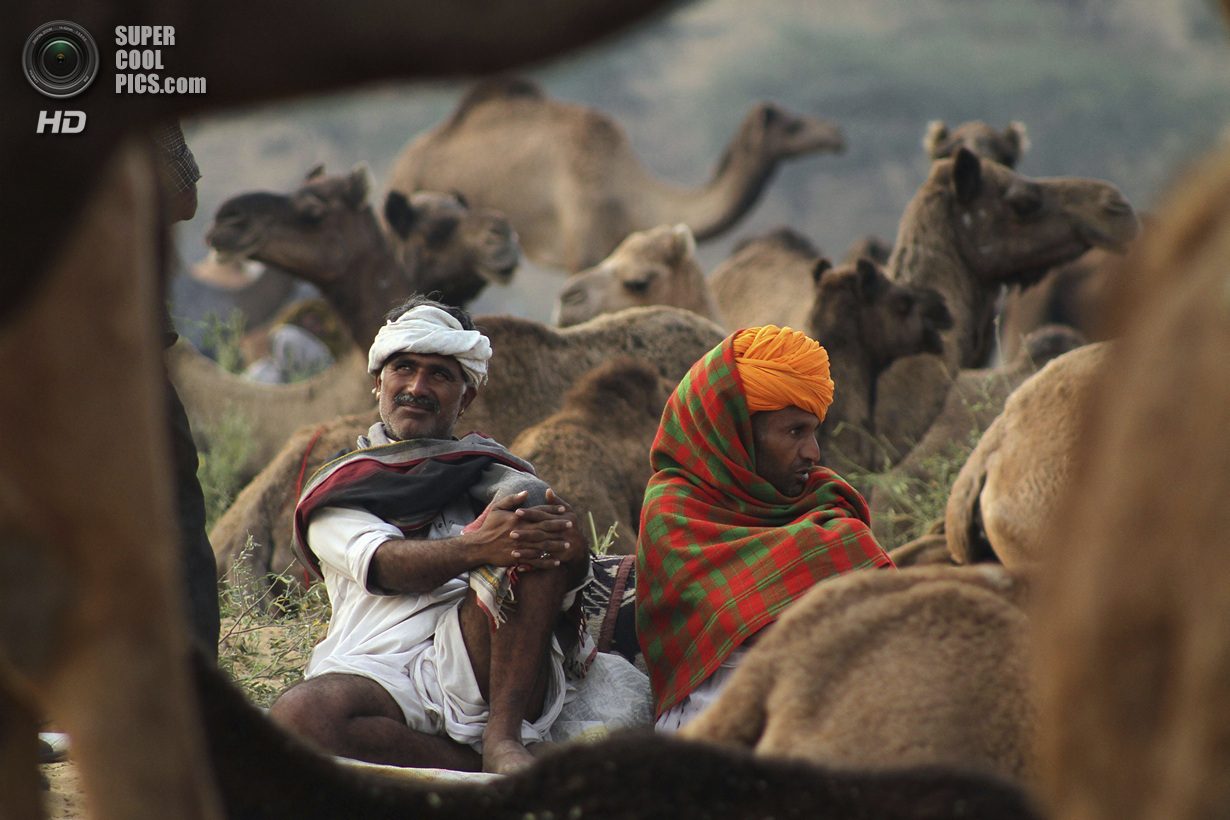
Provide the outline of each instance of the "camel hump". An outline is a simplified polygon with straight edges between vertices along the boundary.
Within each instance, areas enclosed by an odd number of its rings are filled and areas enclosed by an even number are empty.
[[[738,241],[733,249],[732,254],[736,254],[754,243],[771,243],[779,246],[786,251],[807,257],[815,257],[820,255],[820,251],[812,241],[805,235],[790,226],[781,226],[769,232],[758,236],[746,237]]]
[[[665,403],[667,390],[656,366],[649,362],[627,355],[617,355],[586,373],[569,392],[565,404],[574,408],[586,410],[597,419],[609,416],[612,408],[624,404],[636,408],[644,408],[649,415],[660,416]]]
[[[467,90],[445,127],[446,131],[459,125],[473,109],[487,102],[494,100],[522,98],[527,99],[545,99],[545,94],[538,84],[528,78],[504,75],[485,79],[476,83]]]

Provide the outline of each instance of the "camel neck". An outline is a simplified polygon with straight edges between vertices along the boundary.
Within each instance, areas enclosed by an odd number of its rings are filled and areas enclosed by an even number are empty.
[[[944,332],[945,350],[944,358],[951,370],[981,365],[985,345],[991,334],[999,287],[985,287],[959,251],[952,238],[952,227],[946,200],[941,196],[931,195],[911,203],[902,221],[894,250],[886,266],[888,276],[893,280],[917,286],[934,288],[943,295],[954,320],[953,328]]]
[[[821,429],[822,462],[827,465],[837,458],[843,468],[847,462],[864,467],[876,463],[875,426],[876,373],[873,363],[867,360],[864,348],[854,340],[846,341],[818,336],[817,340],[829,353],[831,378],[834,382],[834,396]]]
[[[708,239],[728,229],[752,208],[771,179],[780,158],[766,155],[762,145],[763,141],[750,122],[746,119],[718,161],[707,183],[698,188],[682,188],[647,175],[640,204],[646,209],[644,224],[672,224],[683,222],[691,228],[697,240]]]
[[[356,245],[354,252],[339,265],[339,271],[326,281],[318,282],[318,286],[343,320],[357,343],[364,349],[370,345],[384,320],[384,315],[392,305],[409,297],[413,290],[404,264],[399,260],[384,231],[369,210],[352,235],[363,237]]]

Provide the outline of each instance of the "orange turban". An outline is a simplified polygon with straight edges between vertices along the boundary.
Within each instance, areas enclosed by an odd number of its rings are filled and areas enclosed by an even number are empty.
[[[829,358],[825,349],[803,333],[790,329],[769,325],[764,327],[740,330],[734,337],[733,346],[738,371],[744,386],[745,395],[751,412],[779,410],[792,405],[800,407],[823,420],[833,397],[834,383],[830,377]]]

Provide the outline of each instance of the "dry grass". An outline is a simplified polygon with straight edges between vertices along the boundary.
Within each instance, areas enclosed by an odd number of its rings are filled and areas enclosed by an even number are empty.
[[[259,585],[267,591],[258,595],[248,591],[259,587],[250,579],[237,577],[221,591],[222,635],[219,645],[219,666],[247,695],[254,704],[267,707],[287,688],[302,679],[304,668],[313,648],[326,634],[331,610],[323,584],[316,583],[304,591],[287,582],[288,578],[271,578],[276,583]],[[295,590],[275,598],[270,597],[273,588]],[[242,557],[234,566],[239,574],[248,563]],[[246,551],[254,547],[250,539]]]

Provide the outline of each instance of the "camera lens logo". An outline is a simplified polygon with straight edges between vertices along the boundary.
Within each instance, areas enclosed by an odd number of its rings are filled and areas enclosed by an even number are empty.
[[[27,39],[23,53],[23,66],[26,77],[36,90],[49,97],[63,99],[78,95],[92,83],[99,70],[99,54],[94,40],[83,27],[68,21],[53,21],[39,27]]]

